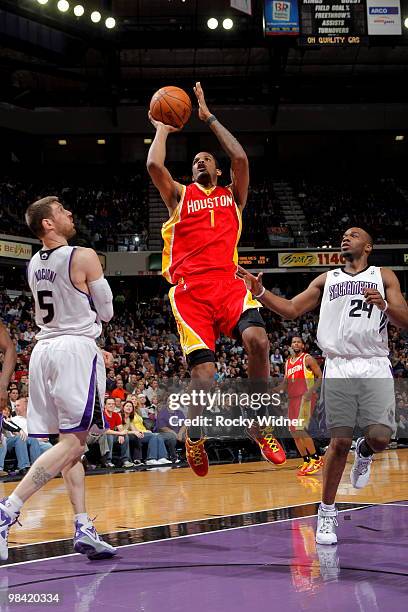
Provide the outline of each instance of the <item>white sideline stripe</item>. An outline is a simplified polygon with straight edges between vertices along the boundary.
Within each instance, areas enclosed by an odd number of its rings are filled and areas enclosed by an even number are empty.
[[[116,546],[115,548],[119,549],[127,547],[145,545],[161,542],[165,542],[183,538],[208,535],[216,533],[231,531],[244,528],[261,526],[266,525],[272,525],[278,523],[311,518],[318,515],[316,514],[311,514],[313,515],[281,519],[271,522],[266,522],[254,524],[215,530],[206,532],[184,535],[176,536],[169,538],[154,540],[147,542],[142,542]],[[8,568],[24,564],[40,562],[55,559],[65,558],[71,556],[79,556],[79,553],[70,553],[62,555],[8,564],[0,567]],[[348,512],[369,507],[370,506],[365,505],[354,508],[341,510],[337,512]],[[240,513],[240,514],[230,515],[226,515],[219,518],[225,518],[229,516],[238,516],[241,514],[248,514],[250,513]],[[291,506],[285,506],[285,508],[292,507],[299,507],[307,504],[299,504]],[[347,502],[348,504],[352,504],[354,502]],[[186,522],[195,522],[193,521],[183,521]],[[181,523],[172,523],[176,525]],[[84,577],[88,574],[84,573]],[[9,588],[13,588],[12,584]]]
[[[195,519],[181,520],[169,523],[150,525],[141,527],[120,529],[116,531],[102,532],[98,535],[111,535],[131,531],[135,531],[147,529],[177,525],[184,523],[188,523],[195,522],[213,520],[230,517],[231,516],[239,516],[261,512],[269,512],[289,508],[300,507],[306,505],[317,503],[321,503],[318,501],[313,501],[305,503],[289,505],[278,507],[231,514],[223,515],[207,515],[207,516]],[[71,538],[62,538],[60,539],[49,540],[23,544],[25,543],[19,544],[9,548],[17,548],[63,541],[69,540]],[[337,502],[340,504],[348,504],[352,505],[357,502]],[[359,502],[368,505],[375,505],[370,502]]]

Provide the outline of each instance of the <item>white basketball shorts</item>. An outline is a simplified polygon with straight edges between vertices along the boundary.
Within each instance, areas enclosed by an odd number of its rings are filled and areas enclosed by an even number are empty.
[[[363,430],[369,426],[378,424],[388,426],[394,433],[396,429],[395,414],[395,402],[394,381],[390,362],[387,357],[334,357],[326,359],[323,378],[322,392],[326,415],[326,422],[328,429],[340,427],[359,427]]]
[[[30,437],[42,437],[52,434],[88,431],[102,431],[106,428],[103,416],[103,411],[106,383],[106,372],[102,353],[93,339],[74,335],[65,335],[59,337],[41,340],[34,346],[29,365],[29,399],[27,415],[28,432]]]

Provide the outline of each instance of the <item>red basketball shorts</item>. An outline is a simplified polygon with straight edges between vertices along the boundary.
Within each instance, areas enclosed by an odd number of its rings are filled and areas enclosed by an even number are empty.
[[[221,333],[231,337],[236,326],[243,312],[253,308],[258,308],[263,306],[253,298],[251,292],[246,289],[245,281],[230,276],[226,277],[219,276],[210,278],[203,276],[185,279],[170,289],[169,296],[173,313],[177,323],[182,348],[186,356],[199,349],[208,349],[215,352],[215,344]]]
[[[290,431],[301,431],[307,428],[309,424],[316,403],[317,395],[314,393],[311,400],[304,400],[303,396],[292,397],[289,399],[288,412],[288,418],[292,420],[298,420],[298,425],[290,425]]]

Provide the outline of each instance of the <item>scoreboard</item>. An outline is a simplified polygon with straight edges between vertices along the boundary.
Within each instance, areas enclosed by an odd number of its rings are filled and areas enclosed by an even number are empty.
[[[366,9],[364,0],[299,0],[301,44],[306,45],[337,45],[341,46],[356,45],[366,41]]]

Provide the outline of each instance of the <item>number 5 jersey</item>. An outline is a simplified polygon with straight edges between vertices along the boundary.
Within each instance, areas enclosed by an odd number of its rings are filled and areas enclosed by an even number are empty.
[[[96,312],[92,307],[92,302],[89,295],[75,287],[71,279],[71,264],[76,248],[69,246],[62,246],[49,250],[41,250],[34,255],[28,266],[28,282],[35,301],[35,321],[40,330],[36,337],[39,340],[65,335],[83,336],[95,339],[100,336],[102,328]]]
[[[319,323],[317,333],[317,341],[325,356],[330,358],[337,357],[387,357],[389,353],[387,328],[388,318],[377,306],[367,304],[364,297],[365,288],[373,288],[378,290],[384,299],[385,295],[380,267],[370,266],[356,275],[350,275],[340,268],[328,271],[321,303]]]

